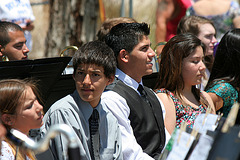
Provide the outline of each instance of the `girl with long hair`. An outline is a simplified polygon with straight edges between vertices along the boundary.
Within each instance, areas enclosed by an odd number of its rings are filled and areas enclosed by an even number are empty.
[[[42,117],[43,119],[43,109],[42,105],[38,102],[37,98],[38,94],[36,86],[32,81],[24,80],[12,79],[0,80],[0,106],[1,120],[6,129],[9,130],[13,128],[27,135],[28,135],[30,129],[40,128],[43,124]],[[30,150],[26,150],[15,145],[5,136],[2,142],[1,154],[0,159],[17,160],[32,160],[36,159],[34,155]]]
[[[165,121],[165,125],[168,131],[172,133],[176,126],[178,129],[184,121],[187,123],[188,127],[192,128],[195,120],[198,115],[205,112],[209,106],[212,110],[212,113],[216,113],[215,112],[214,106],[210,96],[205,92],[200,90],[196,86],[201,83],[206,67],[203,61],[204,57],[205,49],[205,45],[194,35],[189,33],[177,35],[168,41],[163,50],[161,54],[161,58],[159,68],[159,74],[155,91],[164,104],[166,111]]]

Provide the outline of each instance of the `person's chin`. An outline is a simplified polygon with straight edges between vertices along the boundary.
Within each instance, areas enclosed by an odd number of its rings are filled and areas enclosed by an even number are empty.
[[[88,101],[87,102],[91,100],[93,96],[91,93],[83,93],[85,94],[80,94],[80,98],[84,101]]]
[[[194,85],[198,85],[202,83],[202,80],[197,80]]]
[[[153,73],[153,69],[149,69],[147,70],[145,75],[149,75]]]
[[[213,49],[209,50],[208,50],[205,55],[206,56],[207,56],[213,55]]]

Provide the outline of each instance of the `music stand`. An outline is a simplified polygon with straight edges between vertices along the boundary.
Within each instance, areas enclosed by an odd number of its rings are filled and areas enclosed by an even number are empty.
[[[40,93],[42,96],[43,102],[47,101],[47,98],[50,93],[49,92],[50,90],[58,80],[60,78],[63,71],[71,59],[71,57],[55,57],[53,58],[47,58],[31,60],[12,61],[8,61],[0,62],[0,79],[6,79],[15,78],[19,79],[32,78],[37,80],[38,90],[39,88]]]

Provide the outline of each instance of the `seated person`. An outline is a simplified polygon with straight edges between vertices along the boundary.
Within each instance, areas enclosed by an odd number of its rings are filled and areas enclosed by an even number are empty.
[[[239,1],[233,0],[195,0],[195,3],[187,9],[186,14],[188,16],[192,15],[201,16],[205,17],[211,20],[214,24],[215,25],[217,34],[216,35],[217,40],[219,43],[221,39],[226,32],[234,28],[239,28],[240,26],[240,15],[239,8],[240,10]]]
[[[166,44],[161,54],[161,59],[159,67],[159,73],[156,87],[155,91],[166,107],[165,125],[168,131],[172,134],[175,128],[180,128],[183,123],[186,122],[188,128],[193,128],[195,120],[200,113],[206,113],[207,108],[211,108],[211,113],[215,114],[215,110],[213,102],[211,98],[205,91],[201,91],[196,85],[200,84],[204,75],[206,67],[204,63],[204,55],[206,52],[205,46],[201,40],[194,35],[190,33],[185,33],[183,34],[179,34],[170,39]]]
[[[39,128],[43,125],[43,120],[42,122],[43,116],[42,114],[43,110],[43,106],[38,103],[37,97],[39,98],[37,91],[36,86],[32,81],[19,80],[15,79],[0,80],[0,106],[1,120],[4,126],[9,130],[13,128],[21,132],[26,135],[28,135],[30,129],[34,129]],[[15,145],[5,136],[2,142],[1,154],[0,159],[9,160],[19,159],[36,160],[35,155],[30,151],[23,148],[19,148]]]
[[[41,136],[44,136],[51,126],[57,124],[66,124],[70,126],[78,138],[78,143],[81,144],[79,159],[102,159],[106,160],[115,159],[122,159],[121,144],[121,136],[117,120],[107,108],[105,102],[101,101],[101,96],[106,86],[110,84],[114,79],[116,64],[113,51],[103,42],[99,41],[92,41],[80,47],[73,57],[73,64],[74,70],[73,77],[76,87],[74,93],[70,94],[54,103],[47,112],[44,117],[44,125],[41,129]],[[64,135],[60,135],[51,140],[50,145],[50,152],[54,158],[54,159],[59,160],[67,159],[66,153],[68,142]],[[98,140],[100,147],[95,148],[91,140],[90,118],[94,115],[100,118],[95,121],[99,121],[99,125],[96,124],[99,134]],[[98,153],[95,152],[97,149]]]
[[[143,76],[152,74],[153,71],[151,62],[155,55],[154,52],[150,46],[151,42],[148,36],[151,31],[147,23],[120,23],[112,28],[105,38],[105,43],[111,47],[115,53],[115,57],[117,60],[117,70],[115,76],[115,82],[108,86],[102,97],[104,101],[106,101],[107,106],[112,112],[118,120],[122,134],[123,148],[123,159],[151,159],[159,157],[167,139],[165,134],[164,119],[164,107],[156,95],[150,88],[143,86],[142,79]],[[144,99],[146,95],[147,99]]]
[[[10,22],[6,22],[0,21],[0,61],[4,61],[9,60],[9,61],[20,60],[28,59],[28,54],[29,50],[27,46],[26,45],[26,38],[25,38],[23,29],[18,25],[14,23]]]
[[[239,44],[240,40],[240,29],[234,29],[225,33],[220,42],[217,50],[215,60],[213,64],[212,72],[209,79],[208,83],[206,87],[206,91],[211,97],[214,103],[216,111],[219,113],[223,113],[223,117],[227,117],[232,107],[235,102],[240,102],[240,96],[239,98],[240,90],[240,74],[239,70],[240,64],[240,48]]]
[[[178,25],[177,32],[177,34],[190,33],[194,34],[196,36],[205,44],[206,48],[206,52],[204,58],[204,62],[206,66],[205,75],[203,78],[202,82],[199,86],[200,90],[204,90],[205,87],[209,78],[212,67],[214,60],[214,49],[215,45],[217,42],[215,35],[216,35],[216,30],[214,25],[212,21],[211,20],[204,17],[198,16],[184,16],[180,21]]]

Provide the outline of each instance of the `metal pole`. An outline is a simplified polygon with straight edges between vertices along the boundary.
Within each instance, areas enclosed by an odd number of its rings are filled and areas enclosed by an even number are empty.
[[[133,15],[133,0],[129,0],[129,17],[131,17],[132,19]]]
[[[121,17],[125,17],[125,11],[124,0],[122,0],[121,8],[120,15]]]

